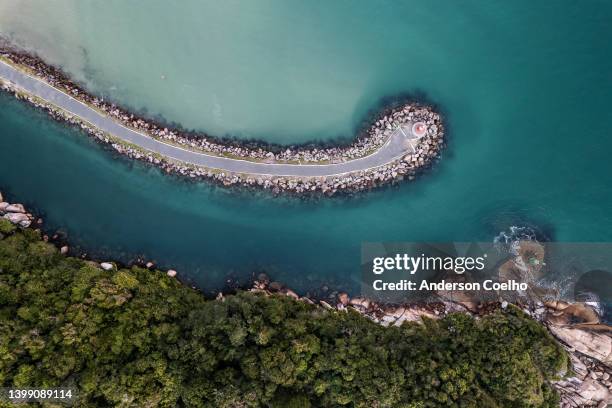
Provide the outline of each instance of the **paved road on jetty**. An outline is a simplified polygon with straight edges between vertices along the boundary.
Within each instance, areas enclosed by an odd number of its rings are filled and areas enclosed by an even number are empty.
[[[90,107],[40,79],[33,77],[10,65],[0,61],[0,78],[7,80],[31,94],[36,96],[73,114],[90,123],[99,129],[123,140],[150,151],[172,159],[196,165],[230,172],[260,175],[306,177],[330,176],[365,170],[387,164],[412,151],[411,143],[409,139],[413,139],[409,124],[397,129],[390,135],[389,139],[380,149],[365,157],[334,164],[289,164],[256,162],[217,156],[211,154],[195,152],[155,139],[150,136],[124,126],[114,119]]]

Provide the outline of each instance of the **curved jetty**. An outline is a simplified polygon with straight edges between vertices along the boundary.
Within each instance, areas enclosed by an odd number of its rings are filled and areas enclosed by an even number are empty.
[[[403,178],[413,179],[417,169],[427,165],[438,156],[443,144],[443,128],[440,116],[429,107],[417,104],[407,104],[391,109],[371,126],[364,137],[358,138],[350,146],[329,148],[307,148],[301,147],[271,150],[269,146],[254,146],[250,143],[226,142],[203,134],[197,135],[176,129],[169,129],[151,121],[137,117],[127,111],[93,96],[71,82],[64,74],[31,55],[10,50],[0,50],[0,84],[3,90],[11,92],[37,106],[46,109],[54,118],[76,124],[101,141],[110,145],[122,154],[160,166],[168,171],[195,178],[209,178],[227,185],[240,184],[263,187],[274,191],[319,192],[330,194],[343,190],[352,191],[362,190]]]

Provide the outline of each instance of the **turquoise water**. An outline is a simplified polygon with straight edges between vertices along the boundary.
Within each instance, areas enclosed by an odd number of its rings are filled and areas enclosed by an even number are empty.
[[[49,227],[65,230],[72,242],[99,256],[128,260],[141,253],[175,269],[206,289],[218,287],[226,275],[247,276],[253,269],[264,269],[291,285],[305,290],[327,280],[351,287],[359,275],[359,246],[362,241],[414,241],[489,240],[512,225],[532,225],[558,241],[612,241],[612,165],[610,160],[612,119],[608,109],[612,88],[611,3],[605,1],[573,2],[448,2],[444,5],[421,2],[182,2],[180,7],[169,9],[166,2],[147,1],[144,9],[135,2],[52,2],[26,2],[18,11],[13,2],[0,0],[0,30],[63,66],[92,89],[132,107],[202,130],[285,143],[349,135],[384,96],[421,91],[445,112],[450,142],[442,162],[417,182],[355,198],[305,202],[222,190],[203,184],[186,183],[116,157],[72,130],[5,96],[0,96],[0,187],[13,198],[42,210]]]

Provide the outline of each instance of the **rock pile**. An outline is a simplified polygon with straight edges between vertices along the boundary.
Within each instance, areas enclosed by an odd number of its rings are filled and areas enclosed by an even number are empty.
[[[562,408],[579,407],[593,407],[604,408],[612,401],[612,327],[597,322],[587,323],[559,324],[555,316],[559,310],[554,307],[547,307],[546,311],[543,316],[544,322],[548,327],[550,332],[563,344],[570,355],[574,373],[572,377],[556,382],[555,386],[562,396]]]
[[[5,219],[9,221],[13,224],[25,228],[29,227],[32,223],[34,219],[33,215],[27,212],[22,204],[12,204],[4,201],[1,192],[0,195],[0,216]]]
[[[572,365],[575,375],[569,378],[556,382],[553,384],[560,394],[562,402],[561,407],[566,408],[591,407],[603,408],[607,407],[609,403],[612,403],[612,368],[608,365],[604,365],[599,361],[574,351],[570,347],[569,352],[571,357]]]
[[[0,47],[0,56],[43,79],[50,84],[112,117],[127,126],[145,133],[155,138],[190,149],[224,156],[271,163],[338,163],[368,155],[383,145],[397,127],[405,123],[422,122],[427,125],[427,134],[419,140],[413,153],[408,154],[382,166],[337,176],[321,177],[262,176],[249,174],[225,172],[174,161],[121,141],[82,121],[78,118],[26,93],[7,82],[0,83],[2,89],[13,93],[17,97],[45,110],[54,118],[78,126],[101,142],[109,145],[120,154],[158,166],[168,172],[194,179],[208,179],[224,186],[239,185],[269,190],[274,193],[287,192],[298,194],[309,194],[316,193],[332,195],[338,192],[354,192],[374,188],[394,181],[414,179],[418,171],[428,166],[439,157],[444,145],[444,129],[440,115],[427,106],[416,104],[406,104],[389,110],[370,127],[363,135],[347,147],[308,147],[301,146],[285,148],[259,143],[222,140],[205,135],[166,127],[147,119],[139,118],[125,110],[91,95],[73,83],[60,71],[48,65],[38,58],[25,53]]]

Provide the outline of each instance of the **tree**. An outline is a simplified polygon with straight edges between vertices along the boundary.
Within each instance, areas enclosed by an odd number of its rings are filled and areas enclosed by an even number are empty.
[[[465,314],[453,314],[439,320],[426,320],[423,324],[407,323],[400,327],[382,327],[354,311],[342,312],[329,311],[285,297],[241,292],[220,300],[207,300],[200,294],[160,272],[139,268],[105,271],[90,262],[64,256],[32,230],[8,231],[0,242],[0,383],[4,386],[77,387],[80,406],[167,407],[289,407],[302,408],[335,406],[424,408],[429,407],[551,407],[558,403],[558,397],[548,382],[568,368],[567,355],[542,326],[513,307],[476,320]]]

